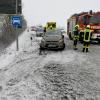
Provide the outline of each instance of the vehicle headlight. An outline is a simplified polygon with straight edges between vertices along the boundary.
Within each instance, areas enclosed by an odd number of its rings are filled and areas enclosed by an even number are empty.
[[[63,39],[61,39],[60,38],[59,43],[63,42]]]
[[[46,43],[45,39],[42,39],[41,42],[42,45],[45,45]]]
[[[42,38],[41,42],[45,42],[44,38],[43,40]]]

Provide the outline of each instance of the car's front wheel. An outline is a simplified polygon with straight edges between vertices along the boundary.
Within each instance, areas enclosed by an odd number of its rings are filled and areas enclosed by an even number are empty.
[[[45,48],[42,46],[40,46],[40,50],[44,50]]]
[[[61,49],[62,50],[66,49],[65,48],[65,43],[63,43],[63,45]]]

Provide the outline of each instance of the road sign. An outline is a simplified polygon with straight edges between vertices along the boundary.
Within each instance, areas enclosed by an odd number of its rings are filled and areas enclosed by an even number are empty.
[[[21,28],[22,24],[22,20],[21,16],[12,16],[12,20],[11,18],[12,24],[13,26],[18,28],[20,26]]]
[[[12,16],[11,19],[12,26],[16,29],[16,50],[18,51],[19,50],[18,39],[18,34],[17,30],[18,28],[22,28],[22,17],[17,15],[16,16]]]

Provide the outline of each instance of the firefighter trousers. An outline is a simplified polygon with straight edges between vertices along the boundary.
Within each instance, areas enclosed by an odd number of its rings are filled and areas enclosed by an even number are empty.
[[[83,53],[86,49],[86,52],[88,52],[88,50],[90,42],[88,42],[84,41],[83,44]]]
[[[78,39],[74,39],[73,43],[74,49],[77,49],[77,45]]]

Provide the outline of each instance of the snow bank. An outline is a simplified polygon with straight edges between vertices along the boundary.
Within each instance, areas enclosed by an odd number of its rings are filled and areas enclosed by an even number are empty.
[[[32,49],[32,50],[36,48],[36,45],[38,48],[38,46],[33,40],[32,46],[31,43],[31,39],[30,41],[31,34],[36,34],[34,32],[30,32],[24,31],[26,32],[23,32],[21,36],[17,39],[19,39],[19,51],[16,51],[16,41],[15,41],[8,47],[4,50],[4,54],[3,52],[2,55],[0,57],[0,69],[7,66],[8,65],[12,62],[13,62],[14,58],[15,60],[15,56],[16,56],[23,51],[26,51]],[[40,41],[40,39],[38,40],[37,38],[37,41]]]

